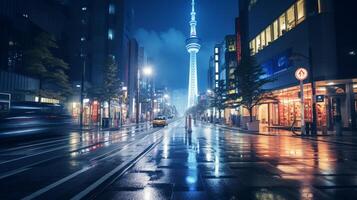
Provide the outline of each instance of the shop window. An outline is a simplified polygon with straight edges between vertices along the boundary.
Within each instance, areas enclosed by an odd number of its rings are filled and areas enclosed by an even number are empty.
[[[265,32],[264,30],[261,34],[261,45],[263,49],[266,45],[266,43]]]
[[[294,5],[290,7],[287,12],[287,30],[290,30],[294,28],[295,26],[295,7]]]
[[[305,5],[304,0],[299,0],[297,3],[297,21],[298,23],[302,22],[305,18]]]
[[[285,34],[286,30],[286,15],[285,13],[283,14],[279,17],[279,30],[280,28],[279,36],[280,36],[284,34]]]
[[[279,35],[279,31],[278,20],[275,20],[273,24],[273,40],[274,40],[278,39]]]
[[[266,37],[266,45],[268,46],[272,41],[272,39],[271,26],[268,26],[265,31]]]

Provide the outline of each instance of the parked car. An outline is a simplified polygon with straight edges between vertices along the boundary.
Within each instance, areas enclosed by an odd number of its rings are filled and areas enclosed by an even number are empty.
[[[30,102],[16,102],[11,104],[11,109],[7,112],[0,113],[0,138],[34,134],[41,133],[48,133],[61,131],[69,127],[72,121],[70,116],[63,105],[57,104],[44,103]]]
[[[168,124],[167,123],[166,117],[162,116],[158,116],[160,117],[156,117],[153,121],[153,127],[164,127]]]

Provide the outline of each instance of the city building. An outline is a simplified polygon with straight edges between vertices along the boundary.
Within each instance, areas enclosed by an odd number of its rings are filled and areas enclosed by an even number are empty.
[[[97,124],[101,122],[101,118],[108,117],[115,119],[119,117],[125,117],[122,111],[122,102],[111,102],[111,106],[106,102],[102,102],[97,98],[93,98],[91,94],[97,89],[103,86],[104,82],[104,70],[109,56],[113,57],[118,67],[118,78],[121,82],[122,88],[129,88],[129,52],[131,25],[131,12],[127,1],[121,0],[112,0],[108,1],[94,0],[84,0],[82,1],[67,1],[63,4],[67,7],[68,17],[67,29],[66,33],[69,40],[67,47],[68,51],[67,57],[71,71],[70,73],[73,84],[74,94],[70,100],[71,104],[71,111],[73,116],[78,117],[80,113],[80,96],[83,78],[84,92],[84,118],[85,124]],[[112,116],[108,116],[109,108]]]
[[[130,41],[129,48],[129,71],[128,75],[129,79],[128,86],[128,95],[129,117],[132,121],[136,121],[135,120],[137,109],[137,105],[136,107],[137,101],[136,101],[138,94],[137,96],[139,80],[138,74],[139,72],[139,47],[138,43],[135,39],[131,39]]]
[[[356,1],[290,0],[280,0],[268,1],[256,0],[252,1],[240,0],[241,21],[245,19],[242,26],[249,29],[242,32],[242,48],[243,54],[247,52],[247,45],[250,50],[250,53],[264,69],[267,77],[277,80],[266,85],[264,89],[271,90],[278,100],[274,102],[268,102],[256,108],[256,116],[262,124],[269,126],[292,126],[293,122],[299,127],[301,118],[298,81],[294,75],[297,68],[304,67],[309,71],[309,77],[304,82],[304,94],[305,120],[311,122],[315,120],[319,130],[334,130],[335,119],[341,117],[344,128],[356,128],[357,88],[356,80],[357,74],[356,68],[357,58],[357,40],[355,36],[357,32],[356,11],[355,13]]]
[[[196,1],[192,0],[192,9],[191,13],[190,30],[190,36],[188,40],[187,38],[186,44],[187,42],[186,48],[190,55],[189,74],[188,96],[187,107],[188,108],[192,107],[197,104],[198,90],[197,67],[197,54],[199,51],[201,46],[199,45],[200,41],[198,37],[197,36],[197,32],[196,27],[197,25],[195,7],[195,2]]]
[[[40,87],[39,82],[36,78],[27,76],[23,63],[24,53],[32,44],[35,37],[41,32],[46,32],[56,37],[57,41],[65,42],[65,38],[63,32],[65,25],[65,14],[63,5],[55,1],[50,1],[40,0],[33,2],[22,0],[4,0],[0,2],[0,25],[1,29],[0,34],[0,72],[1,76],[0,81],[0,92],[2,93],[11,94],[11,101],[34,101],[38,100],[37,93]],[[56,99],[41,98],[42,102],[60,102]],[[65,51],[61,50],[56,52],[56,56],[63,57]]]

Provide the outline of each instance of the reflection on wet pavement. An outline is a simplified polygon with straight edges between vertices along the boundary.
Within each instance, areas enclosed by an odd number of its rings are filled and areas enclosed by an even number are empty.
[[[320,141],[308,140],[295,137],[283,136],[251,135],[214,127],[197,125],[193,130],[192,134],[186,134],[183,125],[164,135],[163,141],[140,161],[127,173],[119,179],[97,198],[102,199],[233,199],[279,200],[306,199],[357,199],[355,195],[357,188],[357,146],[337,144]]]

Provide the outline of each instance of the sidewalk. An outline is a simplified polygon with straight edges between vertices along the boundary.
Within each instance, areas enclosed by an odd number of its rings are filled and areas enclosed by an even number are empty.
[[[335,135],[335,133],[331,132],[330,131],[328,135],[324,135],[320,134],[317,136],[304,136],[302,137],[298,135],[295,135],[290,131],[282,129],[277,129],[266,127],[261,127],[259,132],[249,131],[238,127],[234,127],[226,125],[218,124],[213,124],[205,122],[201,122],[202,124],[215,126],[221,128],[238,131],[242,133],[252,134],[256,135],[275,136],[284,136],[295,137],[304,139],[309,140],[326,142],[345,145],[357,146],[357,131],[344,131],[342,136]]]

